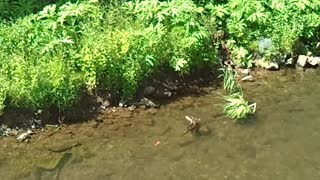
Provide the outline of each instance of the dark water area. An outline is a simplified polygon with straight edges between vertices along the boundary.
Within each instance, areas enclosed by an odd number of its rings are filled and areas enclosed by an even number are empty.
[[[34,137],[31,143],[17,143],[9,139],[1,139],[2,149],[0,156],[0,179],[62,179],[75,179],[80,180],[91,179],[132,180],[153,179],[184,180],[188,179],[207,180],[299,180],[303,179],[312,180],[320,180],[320,92],[320,71],[311,69],[305,72],[292,70],[255,74],[256,81],[242,84],[245,90],[246,98],[257,103],[257,114],[246,123],[235,123],[223,116],[222,111],[224,100],[220,97],[224,94],[222,90],[212,90],[209,94],[200,96],[188,96],[177,100],[164,106],[157,110],[149,110],[124,116],[110,124],[111,120],[106,118],[98,127],[83,127],[79,124],[75,124],[61,132],[49,135],[45,132]],[[187,126],[186,115],[197,117],[206,126],[205,133],[201,136],[194,136],[190,134],[183,135]],[[115,127],[117,121],[122,121],[121,127]],[[51,151],[55,148],[56,152]]]

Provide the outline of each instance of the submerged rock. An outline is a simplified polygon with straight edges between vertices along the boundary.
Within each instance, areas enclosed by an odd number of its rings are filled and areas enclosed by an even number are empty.
[[[56,157],[48,159],[43,160],[36,163],[36,168],[37,168],[35,176],[39,178],[36,179],[41,179],[42,173],[44,171],[52,171],[59,168],[62,168],[66,163],[72,156],[72,153],[63,153],[65,154],[60,154],[56,155]]]
[[[250,75],[243,77],[241,80],[241,81],[246,82],[246,81],[249,82],[253,82],[254,80],[253,76],[251,75]]]
[[[48,146],[47,149],[52,152],[63,152],[77,146],[78,146],[82,145],[78,142],[66,142],[66,143],[55,145]]]
[[[248,76],[250,72],[250,69],[241,69],[240,71],[243,75]]]

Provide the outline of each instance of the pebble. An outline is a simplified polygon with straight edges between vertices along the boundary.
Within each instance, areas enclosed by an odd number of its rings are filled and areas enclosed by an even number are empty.
[[[248,74],[249,76],[250,70],[251,69],[242,69],[241,72],[242,74],[247,76]]]
[[[19,135],[16,139],[21,142],[25,140],[32,134],[34,133],[30,130],[28,130],[28,131]]]
[[[167,90],[166,92],[165,90],[163,94],[169,97],[171,97],[172,93],[171,92]]]
[[[253,82],[254,80],[253,76],[251,75],[250,75],[243,77],[241,80],[241,81],[246,82]]]
[[[124,100],[120,100],[119,105],[119,107],[124,107],[125,103]]]
[[[130,111],[134,111],[136,108],[136,106],[135,106],[131,105],[133,106],[128,107],[129,112]]]

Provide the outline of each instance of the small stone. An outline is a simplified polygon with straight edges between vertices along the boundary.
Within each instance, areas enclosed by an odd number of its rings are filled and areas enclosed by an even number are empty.
[[[18,134],[18,130],[14,129],[7,129],[7,135],[12,136],[17,136]]]
[[[147,106],[148,107],[150,107],[153,108],[158,106],[153,102],[150,100],[146,98],[142,98],[140,101],[141,104]]]
[[[312,52],[308,51],[310,52],[307,52],[307,56],[310,57],[312,56]]]
[[[40,108],[38,111],[37,109],[37,114],[41,114],[42,112],[42,110]]]
[[[286,60],[285,65],[293,65],[294,61],[293,62],[293,58],[290,58]]]
[[[105,109],[110,106],[110,102],[108,100],[104,100],[106,101],[103,101],[100,107],[100,108]]]
[[[119,107],[124,107],[125,103],[125,101],[124,100],[120,100],[119,105]]]
[[[146,96],[149,96],[155,93],[156,89],[152,86],[149,86],[145,88],[143,93],[145,97]]]
[[[128,107],[129,112],[130,111],[134,111],[136,108],[136,106],[132,105],[133,106]]]
[[[278,70],[279,69],[279,65],[278,64],[274,62],[270,62],[266,68],[266,69],[271,70]]]
[[[242,74],[247,76],[248,74],[249,76],[250,70],[251,69],[241,69],[241,71],[240,71]]]
[[[305,67],[306,66],[308,57],[304,55],[299,55],[297,62],[297,65],[301,67]]]
[[[31,133],[32,134],[34,133],[30,130],[26,131],[28,132],[23,133],[16,138],[17,140],[21,142],[24,141],[29,137],[30,137]]]
[[[315,66],[320,64],[320,57],[308,57],[308,60],[307,60],[310,65]]]
[[[241,81],[246,82],[246,81],[249,82],[253,82],[254,80],[253,76],[251,75],[250,75],[243,77],[241,80]]]
[[[171,92],[167,90],[167,92],[166,90],[163,94],[169,97],[171,97],[172,93]]]

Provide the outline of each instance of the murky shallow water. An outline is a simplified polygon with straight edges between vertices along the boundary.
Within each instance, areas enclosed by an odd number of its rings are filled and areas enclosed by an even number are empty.
[[[68,151],[73,155],[57,168],[50,171],[34,171],[25,175],[13,176],[23,168],[22,164],[33,162],[30,155],[25,159],[23,152],[17,153],[16,158],[4,160],[0,163],[0,179],[13,179],[13,177],[23,179],[111,179],[120,180],[161,179],[176,180],[183,179],[238,180],[302,180],[320,180],[320,117],[319,113],[320,105],[320,71],[306,72],[281,72],[276,72],[267,77],[245,85],[246,94],[249,99],[257,102],[258,107],[256,117],[247,124],[235,124],[221,115],[221,108],[219,104],[223,102],[218,95],[222,91],[214,91],[208,95],[197,97],[187,97],[163,107],[154,114],[138,115],[134,117],[134,121],[150,120],[150,123],[143,123],[139,126],[132,127],[125,135],[106,138],[102,137],[89,138],[82,142],[82,146],[77,146]],[[208,127],[211,133],[200,137],[195,137],[190,134],[182,136],[186,128],[185,114],[200,118]],[[50,158],[60,155],[47,153]],[[39,156],[35,151],[34,157]],[[160,145],[154,145],[159,141]]]

